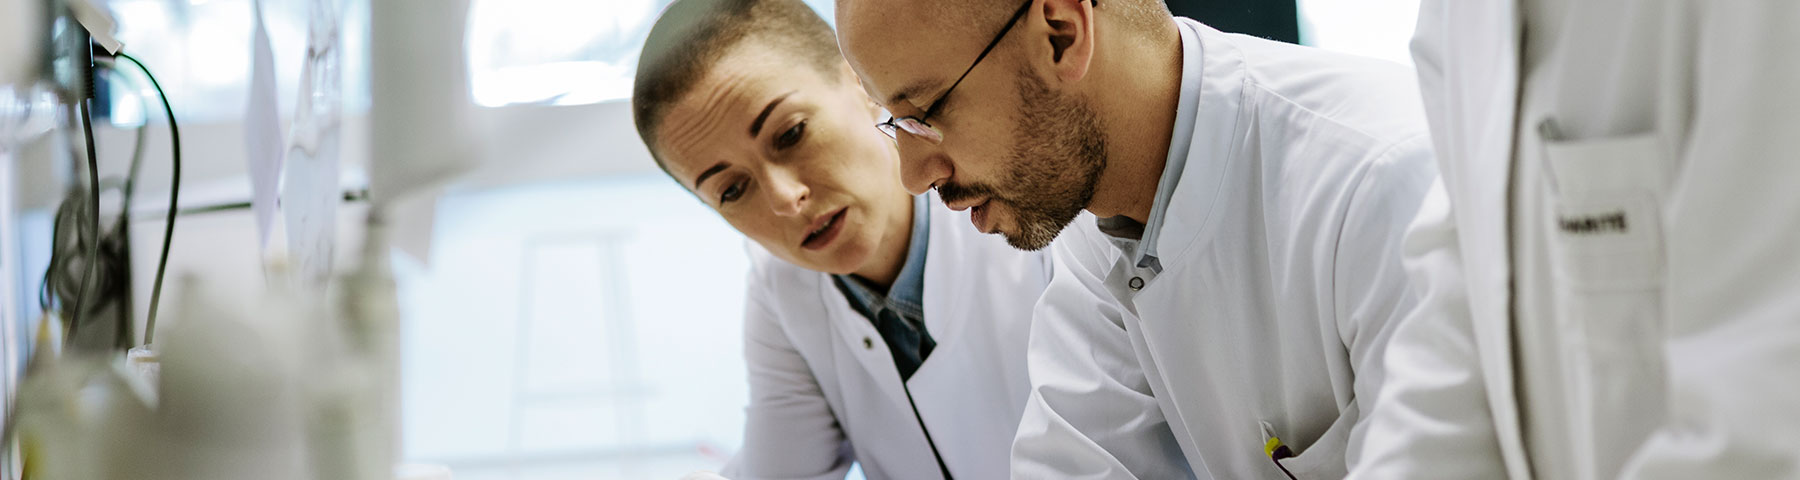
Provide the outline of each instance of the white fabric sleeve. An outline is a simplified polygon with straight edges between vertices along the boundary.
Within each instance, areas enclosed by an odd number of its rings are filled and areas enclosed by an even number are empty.
[[[747,408],[743,447],[721,473],[732,480],[771,479],[799,479],[820,480],[844,478],[854,461],[848,441],[806,361],[794,347],[773,310],[767,304],[771,293],[752,274],[752,287],[746,297],[744,344],[751,401]]]
[[[1421,134],[1395,144],[1385,154],[1373,161],[1358,182],[1337,239],[1333,276],[1337,329],[1355,375],[1353,390],[1359,409],[1365,411],[1374,404],[1386,376],[1384,360],[1392,335],[1404,316],[1417,310],[1420,296],[1411,287],[1403,262],[1403,241],[1427,194],[1432,189],[1437,177],[1428,137]],[[1347,468],[1353,468],[1368,431],[1368,415],[1361,415],[1348,438],[1344,455]]]
[[[1385,380],[1374,403],[1364,404],[1365,416],[1358,428],[1362,443],[1348,478],[1355,480],[1424,479],[1489,479],[1503,477],[1505,470],[1480,367],[1451,204],[1439,183],[1434,185],[1406,238],[1404,264],[1420,302],[1396,327],[1385,352]]]

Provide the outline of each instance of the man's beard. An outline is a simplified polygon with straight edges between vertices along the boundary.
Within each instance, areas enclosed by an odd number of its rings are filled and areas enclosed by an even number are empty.
[[[1023,106],[1014,133],[1015,144],[1006,160],[1004,186],[942,184],[937,189],[946,204],[969,198],[986,197],[1009,204],[1015,214],[1017,232],[1001,232],[1012,247],[1032,252],[1046,247],[1085,209],[1093,197],[1100,175],[1107,163],[1105,134],[1093,109],[1083,100],[1059,95],[1034,75],[1020,71],[1016,85]]]

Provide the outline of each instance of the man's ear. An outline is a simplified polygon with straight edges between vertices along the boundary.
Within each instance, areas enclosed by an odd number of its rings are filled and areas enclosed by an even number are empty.
[[[1094,35],[1095,13],[1089,0],[1042,0],[1039,8],[1050,48],[1051,58],[1056,76],[1066,82],[1080,81],[1087,74],[1095,51]],[[1028,18],[1037,16],[1029,14]]]

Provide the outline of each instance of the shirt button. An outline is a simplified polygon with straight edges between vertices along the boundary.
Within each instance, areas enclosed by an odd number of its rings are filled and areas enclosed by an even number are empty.
[[[873,349],[873,344],[872,339],[869,337],[864,337],[862,340],[865,349]]]
[[[1142,289],[1145,283],[1142,277],[1132,277],[1128,282],[1128,287],[1133,291],[1138,291]]]

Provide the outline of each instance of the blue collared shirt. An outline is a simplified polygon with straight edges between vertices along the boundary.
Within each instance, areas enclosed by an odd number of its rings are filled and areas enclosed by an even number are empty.
[[[885,294],[866,281],[850,275],[833,275],[834,282],[854,309],[872,322],[888,347],[902,381],[909,379],[935,347],[935,343],[927,330],[923,320],[922,298],[924,269],[929,240],[929,201],[923,195],[915,197],[911,235],[904,263],[895,280]]]
[[[1140,269],[1147,269],[1157,274],[1163,270],[1157,252],[1157,245],[1169,204],[1188,160],[1198,109],[1200,82],[1187,80],[1201,77],[1201,52],[1197,35],[1184,26],[1179,28],[1182,44],[1183,63],[1181,87],[1173,130],[1164,167],[1155,194],[1153,206],[1146,223],[1140,223],[1126,216],[1118,216],[1096,219],[1099,230]]]

